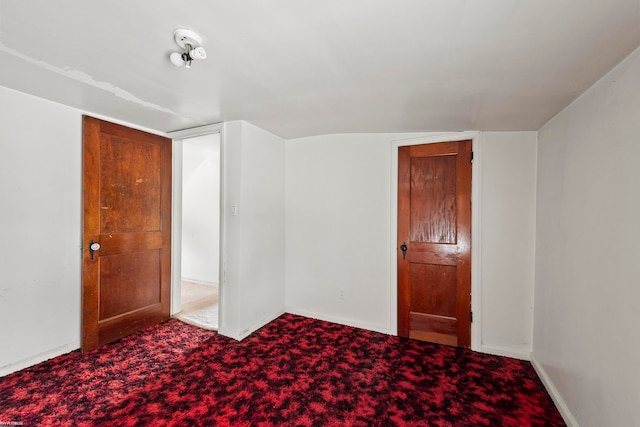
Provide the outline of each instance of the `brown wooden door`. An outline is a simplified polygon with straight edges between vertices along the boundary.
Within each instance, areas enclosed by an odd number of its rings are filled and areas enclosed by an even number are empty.
[[[398,228],[398,332],[400,336],[444,344],[465,347],[470,347],[470,299],[471,269],[470,261],[471,183],[471,140],[399,147]],[[406,256],[403,256],[402,245],[406,245]]]
[[[171,140],[165,138],[85,116],[83,120],[83,263],[82,320],[82,351],[87,351],[169,318],[170,314],[171,198]],[[91,255],[90,246],[93,241],[101,247]]]

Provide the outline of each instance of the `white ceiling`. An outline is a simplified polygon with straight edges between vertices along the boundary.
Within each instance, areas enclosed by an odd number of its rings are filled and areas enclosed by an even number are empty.
[[[162,132],[237,119],[246,120],[284,138],[331,133],[466,130],[536,130],[640,45],[640,0],[270,0],[139,0],[117,1],[77,0],[0,0],[0,85]],[[174,67],[167,58],[174,49],[173,33],[176,28],[189,28],[201,34],[209,57],[188,69]]]

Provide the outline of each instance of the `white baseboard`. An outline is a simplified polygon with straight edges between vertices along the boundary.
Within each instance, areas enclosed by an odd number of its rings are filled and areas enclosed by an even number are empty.
[[[185,281],[197,284],[211,286],[218,286],[218,283],[216,282],[205,281],[201,280],[184,277],[182,277],[181,281]]]
[[[358,328],[377,332],[389,335],[397,335],[397,332],[390,330],[392,329],[373,326],[369,324],[331,316],[320,315],[316,313],[311,312],[290,307],[287,307],[286,312],[292,314],[324,321]]]
[[[0,377],[10,374],[53,358],[70,352],[80,348],[80,341],[66,344],[46,351],[25,359],[5,365],[0,368]]]
[[[520,349],[508,347],[494,346],[482,344],[478,350],[478,352],[495,355],[513,358],[521,360],[530,361],[531,353],[530,349]]]
[[[567,404],[561,396],[550,378],[541,364],[536,359],[534,354],[532,352],[530,359],[534,368],[562,416],[568,427],[579,427],[579,424],[571,412]]]
[[[333,316],[330,316],[292,307],[287,307],[285,312],[293,314],[338,324],[355,327],[367,330],[383,333],[383,334],[397,336],[397,332],[388,328],[373,326],[369,324]],[[529,361],[530,359],[530,349],[522,349],[509,347],[505,347],[485,345],[481,345],[479,350],[473,350],[483,353],[519,359]]]
[[[262,318],[262,319],[249,327],[249,328],[242,330],[227,329],[219,326],[218,334],[240,341],[247,337],[257,330],[279,317],[285,313],[285,310],[280,309],[275,312]]]

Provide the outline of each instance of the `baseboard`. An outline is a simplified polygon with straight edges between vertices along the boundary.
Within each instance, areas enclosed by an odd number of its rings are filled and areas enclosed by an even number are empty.
[[[271,322],[285,313],[284,309],[279,309],[271,314],[264,317],[260,320],[246,329],[240,330],[228,329],[219,327],[218,334],[240,341],[247,337],[257,330],[261,328]]]
[[[341,318],[330,316],[320,315],[316,313],[289,307],[287,307],[286,312],[292,314],[324,321],[358,328],[377,332],[389,335],[397,335],[397,331],[393,331],[388,328],[381,328],[364,323]]]
[[[184,277],[180,280],[184,281],[202,285],[211,286],[218,286],[218,282],[214,282],[206,281],[195,279]]]
[[[76,342],[70,343],[55,348],[16,362],[5,365],[0,368],[0,378],[7,375],[37,364],[58,356],[74,351],[80,348],[80,341]]]
[[[482,344],[478,350],[478,352],[494,355],[502,356],[507,357],[523,360],[530,361],[531,354],[530,350],[512,348],[510,347],[493,346],[487,345]]]
[[[555,404],[568,427],[579,427],[579,424],[571,412],[568,406],[558,391],[543,367],[537,360],[532,352],[530,359],[531,363]]]

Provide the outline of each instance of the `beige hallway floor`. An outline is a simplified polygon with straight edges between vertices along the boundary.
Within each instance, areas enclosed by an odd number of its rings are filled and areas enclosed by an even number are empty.
[[[181,312],[174,316],[187,323],[207,329],[214,330],[218,330],[218,301],[219,299],[218,286],[213,285],[204,285],[182,280],[181,288]]]

